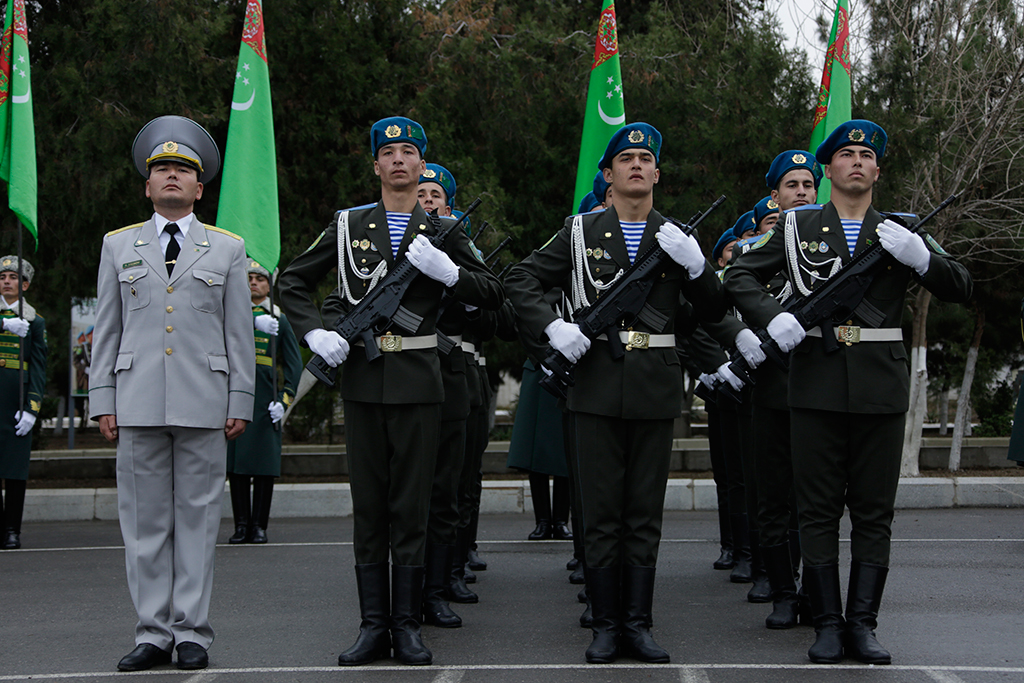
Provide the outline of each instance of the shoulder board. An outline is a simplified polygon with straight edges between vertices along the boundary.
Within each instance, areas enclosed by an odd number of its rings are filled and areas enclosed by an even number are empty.
[[[236,234],[221,228],[211,225],[204,224],[204,226],[207,230],[211,230],[215,232],[221,233],[237,240],[242,240],[242,237]]]
[[[724,272],[728,269],[728,265],[727,267],[720,270],[716,271],[716,274],[720,281],[723,280],[724,276]]]
[[[737,242],[734,248],[737,247],[743,248],[743,247],[754,244],[762,235],[756,235],[751,237],[743,239]]]
[[[115,235],[133,228],[141,227],[145,223],[138,223],[132,225],[126,226],[109,232],[104,235],[108,237]]]
[[[372,203],[366,204],[359,206],[347,208],[338,211],[354,211],[373,208],[377,206],[377,201]]]
[[[556,231],[556,233],[552,235],[553,236],[538,249],[542,250],[552,243],[553,239],[554,240],[558,233]]]
[[[604,208],[597,208],[587,212],[580,214],[573,214],[573,216],[578,215],[588,216],[589,215],[599,214],[604,212],[607,210]]]
[[[743,254],[753,250],[758,249],[768,243],[768,242],[775,233],[775,229],[773,228],[763,235],[757,237],[751,244],[749,240],[754,240],[754,237],[744,241]]]
[[[808,204],[798,207],[794,207],[786,212],[793,211],[793,212],[807,210],[821,210],[824,206],[820,204]]]

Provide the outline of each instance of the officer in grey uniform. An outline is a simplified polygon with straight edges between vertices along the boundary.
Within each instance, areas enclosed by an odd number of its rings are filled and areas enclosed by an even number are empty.
[[[118,663],[119,670],[135,671],[170,662],[172,647],[176,649],[179,669],[205,668],[214,634],[208,616],[226,467],[227,441],[240,436],[253,414],[255,355],[244,243],[239,236],[200,222],[193,213],[194,204],[220,168],[220,154],[211,136],[193,120],[165,115],[146,124],[133,143],[133,157],[154,207],[154,215],[145,222],[112,231],[104,237],[97,283],[98,300],[89,393],[92,411],[105,438],[117,444],[118,511],[125,548],[128,585],[139,619],[136,629],[136,648]]]
[[[788,212],[782,225],[765,234],[725,272],[725,288],[750,326],[765,329],[785,353],[793,349],[789,382],[793,466],[804,566],[804,587],[809,595],[817,637],[807,655],[815,663],[837,663],[845,656],[867,663],[888,664],[892,659],[873,634],[889,565],[892,515],[899,476],[905,417],[909,400],[909,371],[900,327],[907,288],[912,279],[943,300],[962,303],[970,298],[973,283],[968,272],[927,235],[915,234],[894,220],[880,215],[870,204],[887,140],[886,132],[872,121],[852,120],[838,126],[816,150],[815,156],[832,182],[832,200],[824,205],[808,205]],[[850,318],[805,331],[763,285],[784,270],[797,293],[805,296],[830,278],[846,263],[878,241],[891,258],[876,274],[859,307]],[[850,583],[844,620],[839,577],[839,526],[846,506],[852,522]],[[832,335],[839,345],[826,351],[822,335]]]
[[[0,256],[0,377],[0,456],[0,479],[4,483],[5,493],[0,499],[0,548],[17,549],[21,547],[20,535],[32,443],[32,430],[36,421],[45,388],[47,349],[45,321],[19,293],[27,291],[34,276],[34,268],[23,258],[20,263],[22,279],[19,283],[19,258],[14,255]]]

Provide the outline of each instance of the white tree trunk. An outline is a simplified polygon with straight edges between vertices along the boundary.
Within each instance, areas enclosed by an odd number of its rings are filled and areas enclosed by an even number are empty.
[[[923,425],[927,409],[927,389],[928,385],[927,366],[927,346],[916,346],[911,349],[911,383],[909,408],[906,418],[903,452],[901,466],[901,477],[914,477],[919,476],[919,458]]]
[[[939,436],[946,436],[948,433],[949,399],[950,390],[947,388],[940,392],[939,401],[938,417],[939,423]]]
[[[967,355],[963,381],[958,400],[958,404],[949,458],[949,471],[956,471],[960,469],[962,442],[970,427],[970,396],[978,355],[978,347],[972,344]]]

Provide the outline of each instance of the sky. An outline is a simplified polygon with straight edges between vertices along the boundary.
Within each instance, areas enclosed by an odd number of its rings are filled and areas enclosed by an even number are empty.
[[[824,60],[826,45],[818,39],[816,19],[817,15],[824,15],[827,25],[831,26],[837,0],[765,0],[765,11],[773,12],[777,19],[781,30],[787,38],[787,47],[795,49],[802,49],[807,56],[815,77],[819,79]],[[851,18],[851,46],[855,64],[866,53],[866,46],[861,28],[867,20],[862,11],[863,4],[858,0],[847,0]]]

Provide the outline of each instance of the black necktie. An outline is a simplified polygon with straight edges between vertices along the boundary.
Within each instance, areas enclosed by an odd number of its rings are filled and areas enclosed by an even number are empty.
[[[168,277],[172,272],[177,258],[180,252],[180,246],[176,238],[179,228],[175,223],[168,223],[163,230],[171,237],[166,250],[165,260]]]

